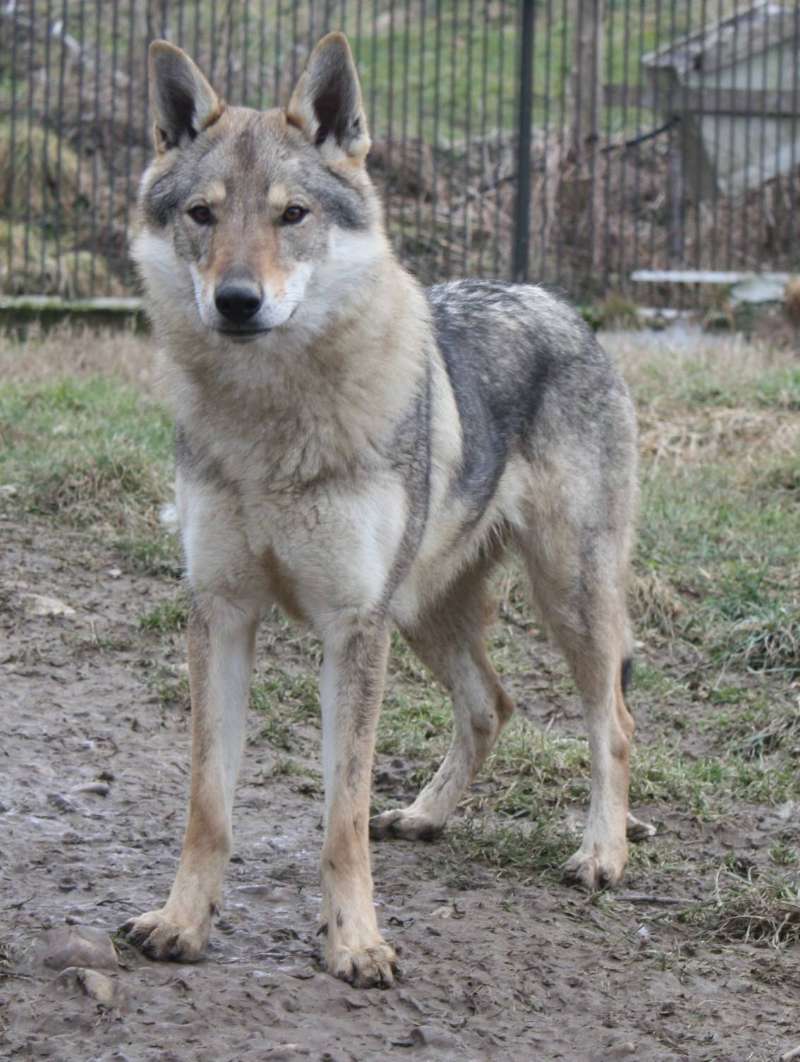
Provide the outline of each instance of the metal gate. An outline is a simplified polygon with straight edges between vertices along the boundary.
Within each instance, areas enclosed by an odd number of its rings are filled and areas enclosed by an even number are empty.
[[[390,235],[401,258],[426,282],[456,275],[492,275],[546,281],[583,300],[631,289],[631,277],[640,270],[800,271],[798,72],[800,53],[800,1],[755,4],[717,0],[271,0],[8,0],[0,12],[0,287],[5,295],[50,294],[70,299],[134,294],[136,289],[126,247],[134,220],[136,184],[150,153],[146,60],[148,41],[161,35],[188,49],[228,101],[262,108],[284,103],[313,43],[330,28],[347,32],[358,63],[374,144],[369,167],[382,192]],[[657,280],[639,289],[643,301],[674,301],[675,289]]]

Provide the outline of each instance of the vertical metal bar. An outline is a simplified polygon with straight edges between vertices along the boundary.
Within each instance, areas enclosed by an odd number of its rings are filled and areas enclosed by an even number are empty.
[[[625,143],[628,133],[628,100],[630,69],[629,65],[631,38],[630,29],[631,1],[625,3],[623,15],[623,68],[622,75],[624,88],[623,92],[621,124],[622,128],[622,144],[620,148],[620,186],[618,224],[617,230],[619,250],[617,272],[618,270],[618,285],[623,290],[627,290],[626,255],[626,247],[627,241],[625,227],[627,208],[627,149]],[[636,225],[636,216],[634,212],[633,224]]]
[[[401,144],[403,181],[408,181],[408,154],[407,150],[408,132],[408,109],[410,54],[410,28],[411,4],[406,2],[405,9],[403,48],[402,110],[401,117]],[[405,226],[406,221],[405,212],[406,195],[401,188],[398,219],[399,235],[399,252],[402,256],[405,250],[406,241]]]
[[[528,262],[529,258],[531,183],[530,167],[533,76],[534,0],[522,0],[520,27],[519,91],[517,133],[517,154],[516,158],[517,190],[514,208],[514,236],[512,266],[512,279],[517,282],[526,282],[528,278]]]
[[[539,279],[546,280],[548,275],[549,249],[549,225],[550,221],[549,198],[550,119],[551,105],[551,62],[554,49],[553,28],[553,0],[547,0],[545,30],[545,37],[547,44],[545,56],[544,103],[543,114],[544,136],[544,158],[542,188],[542,206],[539,233],[540,252]]]
[[[751,14],[747,19],[748,27],[747,33],[746,84],[745,151],[745,163],[748,168],[752,157],[751,150],[751,136],[753,103],[752,99],[753,81],[752,59],[753,53],[753,19]],[[742,194],[742,211],[744,224],[746,231],[750,232],[750,206],[749,197],[746,190]],[[736,256],[740,267],[744,267],[747,261],[745,246],[742,246]]]
[[[691,190],[694,203],[695,216],[694,223],[695,236],[694,263],[696,269],[701,269],[703,258],[704,242],[702,234],[701,188],[698,180],[699,174],[697,166],[693,174],[694,186]],[[699,32],[705,34],[707,22],[707,0],[701,0]],[[699,129],[701,126],[702,116],[694,119]],[[706,99],[705,85],[702,99]]]
[[[10,96],[10,121],[9,138],[10,162],[7,205],[9,218],[8,223],[7,266],[7,275],[8,281],[12,280],[15,263],[14,240],[16,213],[15,199],[16,189],[16,157],[17,85],[18,32],[18,10],[16,6],[11,11],[12,24],[11,31],[11,73]]]
[[[424,127],[424,102],[426,55],[426,0],[420,0],[419,11],[419,57],[418,74],[419,80],[417,106],[417,137],[418,145],[416,183],[417,187],[415,227],[417,252],[420,256],[420,265],[423,265],[422,250],[422,205],[424,193],[423,166],[423,149],[425,144]]]
[[[630,264],[630,269],[636,269],[640,266],[639,257],[639,217],[641,205],[641,185],[642,151],[639,141],[642,135],[642,93],[645,87],[640,71],[637,82],[638,92],[636,102],[636,137],[634,181],[635,186],[634,197],[634,223],[632,257]],[[638,51],[641,56],[645,50],[644,33],[645,9],[645,0],[639,1]]]
[[[27,159],[25,192],[26,198],[24,248],[24,273],[27,278],[30,256],[30,234],[32,203],[32,170],[33,136],[34,92],[34,56],[35,34],[35,11],[31,9],[31,30],[28,42],[28,54],[27,71],[28,83],[27,106]]]
[[[46,234],[49,226],[51,205],[48,184],[49,156],[49,109],[50,87],[50,46],[52,11],[52,0],[47,0],[45,12],[44,92],[42,122],[41,173],[41,208],[42,212],[39,222],[40,251],[39,258],[40,287],[44,283],[47,239]],[[35,36],[32,40],[32,47],[35,40]]]
[[[650,222],[650,269],[657,267],[657,240],[658,220],[654,211],[651,215]],[[661,45],[661,4],[659,3],[656,8],[654,51],[659,52]],[[657,69],[655,82],[654,103],[655,115],[661,115],[661,94],[660,74]],[[658,160],[658,148],[654,142],[653,148],[656,164]]]
[[[667,193],[668,199],[668,237],[667,260],[670,265],[677,264],[681,251],[681,204],[680,175],[681,159],[679,153],[681,143],[676,144],[676,136],[674,127],[670,126],[667,134],[668,140],[668,167],[667,171],[668,185]],[[677,38],[676,13],[676,1],[670,0],[669,40],[673,43]],[[676,111],[675,94],[675,84],[671,78],[667,104],[667,112],[670,120]]]
[[[102,20],[101,7],[102,0],[95,0],[94,77],[94,95],[92,115],[92,169],[91,192],[91,257],[90,278],[89,295],[95,296],[96,264],[98,250],[97,211],[99,176],[100,87],[101,53],[101,24]]]
[[[56,120],[57,126],[57,143],[55,161],[55,258],[57,275],[56,282],[58,290],[62,290],[62,226],[64,222],[64,202],[62,198],[62,150],[64,146],[64,86],[66,79],[67,55],[67,0],[62,0],[61,35],[61,51],[58,55],[58,107]],[[14,78],[14,70],[12,66],[12,78]]]
[[[281,45],[281,36],[283,12],[281,0],[277,0],[275,20],[275,36],[273,82],[273,99],[271,104],[274,108],[283,105],[283,92],[281,84],[281,70],[283,63],[283,59]]]
[[[123,223],[125,247],[129,246],[129,231],[130,209],[132,193],[132,147],[134,131],[132,106],[133,98],[134,63],[134,4],[130,2],[128,10],[128,54],[126,100],[126,134],[125,157],[125,183],[124,214]]]
[[[449,123],[448,152],[448,178],[447,231],[444,260],[444,270],[447,277],[451,276],[452,247],[453,241],[454,212],[453,208],[455,173],[455,153],[457,82],[457,60],[459,48],[458,33],[458,5],[453,5],[451,12],[452,25],[451,30],[451,46],[449,50],[450,68],[449,90],[450,94],[448,111]]]
[[[461,275],[466,275],[468,271],[468,263],[470,238],[469,223],[470,201],[469,195],[470,177],[471,149],[472,88],[473,66],[473,37],[474,15],[474,0],[469,0],[469,8],[467,32],[465,115],[464,181],[463,212],[463,223],[464,231],[461,261]]]
[[[599,123],[598,74],[600,70],[600,52],[603,28],[602,19],[604,8],[604,0],[592,0],[593,31],[592,36],[592,72],[590,98],[591,118],[591,129],[582,131],[583,145],[587,143],[586,136],[590,145],[589,164],[588,243],[589,251],[588,263],[589,275],[582,278],[583,288],[594,287],[594,265],[597,260],[596,238],[597,159]]]
[[[559,176],[559,185],[564,172],[567,149],[566,122],[567,118],[567,86],[569,74],[568,60],[569,50],[569,22],[567,17],[569,0],[562,0],[561,13],[560,91],[559,98],[560,122],[558,155],[560,171]],[[565,287],[562,271],[563,242],[563,229],[559,216],[558,227],[558,236],[556,252],[555,278],[558,283]]]
[[[227,0],[227,7],[224,32],[225,48],[225,87],[224,92],[227,99],[231,99],[233,84],[233,45],[235,33],[235,14],[236,0]]]
[[[194,30],[193,57],[197,62],[201,62],[200,49],[201,11],[201,5],[200,0],[195,0],[194,19]],[[210,69],[209,74],[210,77]]]
[[[245,106],[249,106],[248,62],[250,39],[249,25],[250,19],[250,5],[249,0],[243,0],[242,39],[242,88],[240,104]]]
[[[498,55],[498,83],[496,117],[496,148],[495,181],[498,191],[495,201],[494,222],[494,249],[492,271],[495,277],[500,276],[501,238],[501,196],[499,191],[504,143],[505,63],[506,59],[505,38],[506,21],[505,0],[501,0],[499,24],[500,29]]]
[[[387,129],[387,146],[386,159],[387,179],[385,187],[385,210],[389,225],[390,235],[394,243],[394,237],[392,221],[393,191],[392,183],[393,167],[392,161],[394,142],[394,59],[395,27],[394,20],[395,6],[392,2],[389,7],[389,43],[388,80],[387,92],[388,100]]]
[[[370,91],[369,114],[369,125],[372,130],[376,130],[376,103],[377,79],[376,75],[377,67],[377,50],[378,44],[377,37],[378,13],[378,0],[373,0],[370,51]]]
[[[110,268],[115,257],[114,238],[113,231],[115,212],[116,161],[117,156],[115,140],[116,98],[116,86],[118,55],[119,17],[119,4],[114,2],[112,17],[112,46],[111,67],[109,77],[110,115],[107,129],[110,140],[108,153],[108,216],[106,220],[106,245],[105,252]],[[111,268],[107,269],[106,287],[107,294],[111,293]]]
[[[212,85],[215,84],[217,49],[217,0],[211,0],[210,17],[210,49],[209,72],[208,77]]]
[[[359,66],[361,62],[363,27],[363,0],[357,0],[356,27],[356,45],[355,54],[356,62]]]
[[[770,44],[770,9],[766,8],[764,12],[764,38],[761,45],[762,85],[762,103],[760,119],[759,154],[758,162],[759,170],[759,229],[760,237],[757,245],[759,249],[759,258],[756,264],[756,268],[764,268],[764,255],[767,249],[767,226],[766,147],[767,110],[766,101],[768,86],[767,80],[768,68],[768,56]]]
[[[781,149],[781,127],[783,123],[783,117],[774,119],[778,130],[775,139],[775,147],[774,166],[775,170],[773,203],[780,204],[779,209],[782,217],[783,209],[785,184],[781,173],[780,159]],[[779,18],[779,28],[777,40],[777,55],[776,87],[778,93],[783,94],[783,52],[785,36],[784,18],[788,13],[785,8],[781,8]],[[780,218],[775,218],[776,223],[775,227],[778,238],[775,248],[778,260],[782,259],[779,242],[781,234]]]
[[[612,150],[612,107],[609,101],[605,106],[605,117],[606,149],[602,157],[605,168],[603,187],[603,250],[602,254],[604,285],[606,289],[611,285],[619,287],[619,279],[613,277],[610,249],[611,188],[610,179],[614,158]],[[614,4],[609,4],[606,8],[606,21],[602,34],[605,51],[605,84],[611,84],[613,71],[612,59],[614,51]],[[621,226],[624,222],[624,199],[618,198],[617,216]],[[598,120],[598,132],[602,123]]]
[[[79,0],[78,42],[79,46],[78,79],[78,97],[77,120],[78,124],[76,140],[76,176],[75,181],[77,202],[74,217],[74,243],[73,277],[77,280],[80,236],[80,224],[82,211],[81,202],[81,185],[83,150],[84,109],[83,102],[83,89],[85,56],[84,52],[85,42],[85,0]]]
[[[790,140],[789,208],[790,214],[789,230],[794,252],[794,257],[790,262],[790,267],[795,268],[799,265],[797,251],[797,202],[798,198],[797,171],[798,162],[797,157],[798,119],[800,115],[800,74],[799,65],[796,60],[793,64],[792,83],[792,110]],[[793,32],[792,36],[793,44],[792,52],[794,56],[800,55],[800,0],[795,0],[793,11]]]
[[[477,270],[479,276],[483,274],[483,265],[486,240],[484,232],[484,198],[489,193],[488,180],[489,173],[487,143],[488,86],[488,69],[489,19],[490,9],[489,4],[484,0],[483,9],[483,23],[481,65],[481,93],[480,132],[479,136],[480,154],[477,227],[479,235]],[[499,195],[499,187],[495,194]],[[485,192],[483,185],[487,186]]]
[[[718,268],[719,190],[718,176],[720,153],[720,118],[721,84],[722,34],[718,34],[717,40],[715,78],[714,90],[715,110],[713,121],[713,164],[712,211],[712,228],[709,243],[709,255],[708,268],[713,269]],[[723,0],[718,0],[716,16],[718,24],[723,18]]]
[[[442,27],[442,0],[436,0],[435,54],[434,59],[434,108],[433,121],[432,166],[431,215],[435,251],[432,257],[432,266],[434,274],[438,271],[439,261],[438,251],[440,246],[438,216],[438,172],[440,116],[441,112],[440,103]]]
[[[258,86],[258,110],[264,110],[264,90],[266,78],[265,60],[266,44],[266,21],[265,0],[260,0],[259,15],[258,58],[257,80]],[[276,6],[276,22],[280,6],[278,2]],[[272,106],[278,106],[278,99],[273,99]]]
[[[296,83],[298,74],[297,51],[298,47],[299,31],[298,17],[299,13],[299,4],[295,2],[290,4],[292,15],[291,29],[292,33],[291,66],[291,77],[292,87]]]

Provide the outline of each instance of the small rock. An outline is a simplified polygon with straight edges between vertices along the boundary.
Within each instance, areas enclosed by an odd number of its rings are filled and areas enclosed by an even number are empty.
[[[69,966],[61,971],[56,979],[56,983],[61,987],[71,990],[78,990],[104,1007],[112,1006],[116,997],[116,986],[114,981],[106,975],[94,969],[74,966]]]
[[[74,786],[70,791],[77,794],[92,794],[105,797],[109,795],[110,789],[108,784],[104,782],[92,782]]]
[[[637,1054],[637,1047],[633,1042],[628,1041],[610,1044],[607,1049],[607,1052],[604,1057],[610,1060],[623,1059]]]
[[[64,813],[69,813],[77,811],[76,807],[69,799],[58,793],[52,793],[47,796],[47,802],[57,810]]]
[[[122,573],[121,569],[117,567],[113,567],[108,569],[106,574],[113,579],[117,579],[121,577]]]
[[[103,931],[90,927],[68,926],[59,926],[45,932],[40,939],[40,958],[42,963],[50,969],[62,970],[68,967],[93,967],[101,969],[116,969],[118,965],[117,953],[109,935]]]
[[[75,615],[75,609],[57,598],[44,595],[32,594],[27,594],[28,608],[29,613],[34,616],[55,617],[61,616],[66,617],[71,617]]]
[[[409,1039],[413,1045],[438,1048],[452,1048],[460,1046],[460,1041],[454,1036],[444,1030],[431,1025],[421,1025],[412,1029]]]

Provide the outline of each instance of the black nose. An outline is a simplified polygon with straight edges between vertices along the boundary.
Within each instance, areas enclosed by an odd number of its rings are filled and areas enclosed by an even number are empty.
[[[215,304],[220,314],[228,320],[236,324],[243,324],[254,316],[260,308],[262,300],[261,290],[255,282],[239,279],[224,282],[215,290]]]

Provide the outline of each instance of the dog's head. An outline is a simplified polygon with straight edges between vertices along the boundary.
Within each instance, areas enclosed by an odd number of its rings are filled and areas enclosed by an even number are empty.
[[[141,229],[133,250],[153,304],[169,315],[181,308],[202,331],[245,341],[309,318],[317,320],[334,311],[359,284],[385,246],[377,199],[364,165],[370,144],[358,78],[346,37],[332,32],[316,46],[286,108],[263,112],[225,105],[186,53],[160,40],[150,46],[150,82],[155,114],[155,159],[143,177],[140,198]]]

